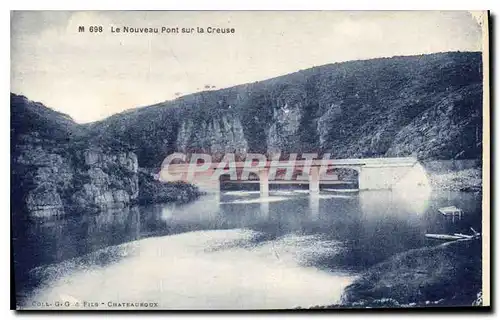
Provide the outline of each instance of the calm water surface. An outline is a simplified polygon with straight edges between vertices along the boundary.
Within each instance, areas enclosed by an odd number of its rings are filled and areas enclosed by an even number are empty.
[[[143,206],[94,214],[38,221],[15,220],[13,225],[16,281],[16,288],[21,304],[29,309],[39,303],[69,302],[73,305],[94,302],[96,307],[111,307],[118,302],[157,302],[160,308],[175,309],[211,308],[216,309],[289,308],[331,304],[339,301],[343,289],[369,267],[397,253],[437,243],[425,238],[425,233],[470,233],[470,226],[481,233],[481,195],[472,193],[411,191],[407,193],[386,191],[362,192],[357,193],[324,191],[313,197],[302,190],[276,190],[267,198],[260,198],[258,192],[232,191],[216,196],[205,196],[192,203]],[[462,219],[453,220],[440,214],[438,208],[452,205],[462,208],[465,213]]]

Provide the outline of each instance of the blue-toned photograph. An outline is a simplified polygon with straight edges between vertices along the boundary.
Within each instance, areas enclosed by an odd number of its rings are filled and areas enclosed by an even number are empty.
[[[488,11],[441,11],[11,11],[10,163],[11,167],[11,285],[15,310],[232,310],[407,309],[463,307],[479,310],[490,306],[489,233],[490,132]]]

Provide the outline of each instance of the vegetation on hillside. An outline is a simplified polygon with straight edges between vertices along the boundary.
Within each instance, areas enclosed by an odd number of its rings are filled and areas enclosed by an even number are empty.
[[[175,100],[128,111],[87,126],[90,139],[105,141],[120,141],[129,145],[137,154],[142,167],[158,167],[166,155],[179,149],[177,139],[182,123],[188,119],[194,123],[186,141],[192,150],[200,150],[207,125],[221,120],[223,116],[237,118],[241,123],[249,152],[268,152],[269,141],[274,141],[284,134],[280,148],[282,152],[329,152],[336,158],[394,156],[416,156],[421,159],[463,159],[480,157],[482,124],[482,69],[480,53],[451,52],[426,55],[386,58],[338,63],[316,67],[272,79],[219,90],[207,91],[180,97]],[[299,111],[299,122],[291,132],[285,114],[291,109]],[[278,122],[277,115],[285,117],[282,122]],[[272,132],[278,132],[278,137],[271,137]]]

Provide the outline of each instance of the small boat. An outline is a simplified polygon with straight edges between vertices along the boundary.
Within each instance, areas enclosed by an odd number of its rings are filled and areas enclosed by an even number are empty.
[[[470,229],[471,229],[473,233],[472,235],[468,235],[459,233],[454,233],[453,235],[441,234],[426,234],[424,235],[428,238],[442,240],[450,241],[455,240],[470,240],[477,239],[482,235],[476,231],[471,227]]]
[[[455,233],[454,236],[457,236],[463,239],[472,239],[476,236],[474,235],[467,235],[459,233]]]
[[[463,238],[463,237],[456,235],[437,234],[436,234],[426,234],[424,235],[428,238],[442,240],[459,240]]]

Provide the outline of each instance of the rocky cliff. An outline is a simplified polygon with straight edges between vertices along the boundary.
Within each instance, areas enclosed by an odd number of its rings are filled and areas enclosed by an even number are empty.
[[[114,208],[124,208],[134,203],[175,202],[187,202],[201,195],[196,187],[185,184],[174,184],[160,183],[144,170],[139,168],[137,155],[127,147],[127,143],[105,138],[104,143],[97,139],[88,139],[85,126],[76,124],[69,116],[59,113],[25,97],[11,94],[11,190],[12,210],[17,216],[26,214],[32,217],[45,217],[76,212],[98,211]],[[221,125],[223,130],[229,127],[227,121]],[[227,134],[215,130],[214,135]]]
[[[308,152],[331,153],[335,158],[368,157],[414,156],[422,160],[433,159],[467,159],[480,158],[482,123],[482,73],[481,54],[472,52],[451,52],[445,53],[344,62],[316,67],[276,78],[215,91],[200,92],[148,107],[134,109],[88,125],[86,133],[90,139],[98,140],[104,144],[124,143],[138,154],[140,167],[158,167],[166,155],[176,151],[185,152],[209,152],[215,154],[227,152],[245,153],[249,152],[268,153]]]
[[[232,113],[228,113],[221,116],[207,119],[202,119],[198,121],[194,121],[189,118],[181,122],[180,128],[177,135],[176,144],[176,150],[186,153],[195,151],[198,152],[209,153],[215,155],[221,155],[228,153],[246,154],[248,146],[240,119]]]
[[[67,213],[73,211],[93,211],[116,207],[124,207],[135,201],[138,196],[138,158],[133,152],[105,149],[88,144],[79,138],[81,133],[79,127],[66,116],[51,110],[40,104],[31,101],[21,96],[11,95],[11,140],[11,168],[12,176],[11,183],[13,210],[26,213],[32,216],[41,217]]]

